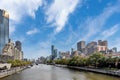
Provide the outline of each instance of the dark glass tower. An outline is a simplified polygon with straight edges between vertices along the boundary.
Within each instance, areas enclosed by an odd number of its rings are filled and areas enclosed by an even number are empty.
[[[54,45],[52,45],[51,48],[52,60],[54,59]]]
[[[20,51],[22,51],[21,45],[23,44],[19,41],[16,41],[16,46],[15,47]]]
[[[0,55],[2,52],[2,50],[6,43],[8,43],[9,37],[9,16],[8,12],[5,11],[0,9]]]

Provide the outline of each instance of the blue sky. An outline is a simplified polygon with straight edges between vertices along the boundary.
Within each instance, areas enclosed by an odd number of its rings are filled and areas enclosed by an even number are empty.
[[[63,51],[67,51],[71,49],[71,48],[75,48],[76,50],[76,43],[81,40],[84,40],[88,42],[92,41],[96,41],[100,39],[103,40],[108,40],[109,48],[116,47],[120,50],[120,0],[69,0],[21,0],[1,0],[0,3],[0,8],[5,10],[9,12],[10,18],[10,37],[13,41],[20,40],[22,43],[22,47],[24,52],[24,56],[28,58],[36,58],[40,56],[46,56],[50,55],[51,51],[51,45],[54,44],[58,50]]]

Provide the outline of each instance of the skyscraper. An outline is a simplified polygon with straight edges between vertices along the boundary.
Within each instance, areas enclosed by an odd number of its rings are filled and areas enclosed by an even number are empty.
[[[106,41],[98,40],[97,50],[100,52],[104,53],[108,53],[106,52],[108,49],[108,42],[105,40]]]
[[[97,52],[97,42],[93,41],[89,43],[88,43],[86,47],[87,51],[87,53],[86,51],[87,55],[89,55],[93,53]]]
[[[22,51],[21,45],[22,45],[20,41],[16,41],[16,46],[15,47],[20,51]]]
[[[54,51],[54,58],[57,58],[58,50],[56,48]]]
[[[51,49],[52,61],[54,58],[54,44],[53,46],[52,44]]]
[[[9,35],[9,16],[8,12],[5,11],[0,9],[0,55],[2,52],[2,50],[6,43],[7,44],[8,43]]]
[[[85,53],[85,48],[86,46],[85,41],[81,41],[77,43],[77,50],[83,53]]]

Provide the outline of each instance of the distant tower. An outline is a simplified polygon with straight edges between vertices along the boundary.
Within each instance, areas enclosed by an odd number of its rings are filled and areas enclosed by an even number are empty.
[[[15,44],[16,44],[15,47],[20,51],[22,51],[21,45],[22,47],[22,45],[20,41],[16,41]]]
[[[74,49],[72,47],[71,50],[71,55],[73,53]]]
[[[77,50],[83,53],[86,52],[84,51],[86,46],[85,41],[81,41],[77,43]]]
[[[101,52],[105,54],[107,52],[108,48],[108,42],[105,40],[106,41],[98,40],[97,51]]]
[[[115,46],[113,49],[112,47],[112,51],[115,53],[117,53],[117,48]]]
[[[53,46],[52,44],[51,49],[52,61],[54,58],[54,44]]]
[[[56,48],[54,51],[54,58],[57,58],[58,50]]]
[[[5,11],[0,9],[0,55],[2,52],[2,50],[6,43],[7,45],[9,38],[9,16],[8,12]]]

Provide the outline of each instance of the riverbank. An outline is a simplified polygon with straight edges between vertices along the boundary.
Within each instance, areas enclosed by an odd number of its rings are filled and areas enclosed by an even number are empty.
[[[60,65],[56,65],[54,66],[67,68],[80,70],[92,72],[103,74],[115,76],[120,77],[120,70],[114,71],[116,70],[112,70],[102,69],[98,69],[85,67],[78,67],[74,66]]]
[[[28,67],[15,67],[17,68],[12,68],[9,70],[1,70],[0,73],[0,78],[3,78],[10,75],[14,74],[23,70],[27,68]]]

